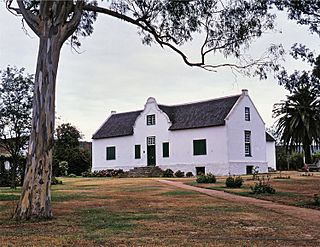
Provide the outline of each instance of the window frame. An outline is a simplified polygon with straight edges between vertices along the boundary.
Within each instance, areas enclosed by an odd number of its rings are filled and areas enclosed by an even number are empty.
[[[141,145],[140,144],[136,144],[134,147],[134,155],[135,159],[141,159]]]
[[[106,160],[116,160],[116,146],[107,146],[106,149]]]
[[[163,142],[162,145],[162,157],[165,158],[169,158],[170,154],[170,146],[169,142]]]
[[[147,126],[151,126],[156,124],[155,114],[150,114],[146,116],[146,124]]]
[[[251,118],[250,107],[245,107],[245,121],[251,121]]]
[[[147,146],[156,145],[156,137],[154,136],[148,136],[146,142],[147,140]]]
[[[245,130],[244,133],[244,147],[245,157],[252,157],[251,142],[251,131],[249,130]]]
[[[207,139],[194,139],[193,142],[193,155],[196,156],[203,155],[207,155]],[[198,145],[203,145],[204,143],[204,146],[200,146]]]

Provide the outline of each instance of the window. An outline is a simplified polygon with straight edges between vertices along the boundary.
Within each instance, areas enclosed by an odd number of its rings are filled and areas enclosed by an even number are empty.
[[[162,145],[163,153],[163,157],[169,157],[169,142],[164,142]]]
[[[247,131],[247,129],[244,133],[245,150],[245,155],[246,157],[250,157],[251,155],[251,131]]]
[[[135,145],[135,159],[140,159],[141,157],[141,145]]]
[[[204,175],[205,173],[205,167],[196,167],[196,173],[197,177],[199,175]]]
[[[206,139],[202,139],[198,140],[193,140],[193,154],[196,155],[205,155],[207,154],[206,149]]]
[[[153,115],[147,115],[147,125],[155,125],[155,114],[151,114]]]
[[[155,136],[149,136],[151,137],[147,137],[147,144],[148,146],[155,145]]]
[[[115,160],[116,158],[116,147],[114,146],[110,146],[112,147],[107,147],[106,150],[106,160]]]
[[[250,108],[249,107],[245,107],[245,121],[250,121]]]

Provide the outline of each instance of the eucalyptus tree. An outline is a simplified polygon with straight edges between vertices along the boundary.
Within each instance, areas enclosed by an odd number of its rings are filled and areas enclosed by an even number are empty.
[[[1,77],[0,82],[0,146],[10,154],[11,158],[10,170],[11,176],[11,188],[16,188],[16,178],[18,165],[21,161],[20,157],[22,153],[23,149],[25,149],[30,133],[31,127],[31,116],[33,92],[33,75],[25,74],[25,69],[23,68],[19,69],[15,67],[8,66],[8,67],[0,72]]]
[[[288,18],[297,22],[297,24],[301,25],[308,26],[310,31],[319,35],[320,37],[320,1],[318,0],[269,0],[271,5],[276,4],[274,5],[278,7],[278,9],[284,11],[288,13]]]
[[[30,136],[26,175],[21,197],[14,215],[14,219],[47,218],[53,217],[50,200],[50,185],[52,165],[52,154],[54,126],[55,87],[61,47],[69,39],[72,46],[81,46],[79,37],[92,35],[93,29],[93,24],[99,14],[115,18],[136,27],[143,43],[147,45],[156,44],[171,50],[181,57],[184,63],[190,66],[212,71],[222,67],[228,67],[246,73],[253,73],[265,78],[267,70],[277,69],[277,59],[282,52],[281,46],[272,45],[259,57],[248,57],[248,49],[251,43],[265,32],[274,28],[273,23],[275,16],[268,12],[268,1],[242,0],[107,0],[99,3],[95,1],[83,0],[62,1],[62,0],[43,1],[35,0],[6,0],[8,10],[22,16],[23,20],[39,38],[39,47],[35,77],[35,88],[33,106],[32,132]],[[192,40],[200,35],[204,38],[199,48],[199,61],[192,61],[180,46]],[[215,63],[214,57],[208,61],[209,54],[222,54],[225,59],[222,63]],[[107,27],[106,34],[110,34]]]

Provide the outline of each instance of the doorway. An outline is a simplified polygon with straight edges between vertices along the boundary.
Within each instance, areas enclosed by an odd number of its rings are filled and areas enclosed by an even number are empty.
[[[246,174],[248,175],[253,174],[253,166],[246,166]]]
[[[147,166],[155,166],[156,164],[156,149],[155,140],[155,136],[149,136],[151,137],[147,137]]]

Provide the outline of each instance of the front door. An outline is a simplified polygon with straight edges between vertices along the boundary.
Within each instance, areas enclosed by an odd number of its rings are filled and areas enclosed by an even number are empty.
[[[147,161],[147,165],[150,166],[155,166],[156,164],[156,160],[155,145],[151,145],[147,147],[147,157],[148,157]]]
[[[147,166],[155,166],[156,164],[156,149],[155,140],[155,136],[149,136],[151,137],[147,137]]]

